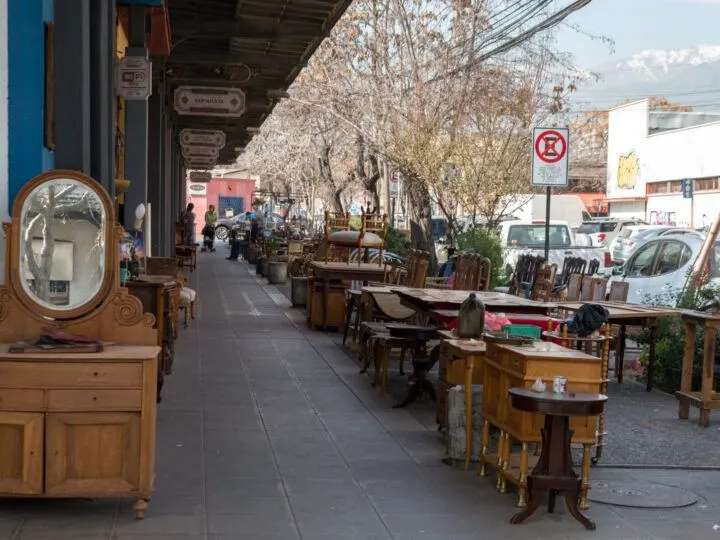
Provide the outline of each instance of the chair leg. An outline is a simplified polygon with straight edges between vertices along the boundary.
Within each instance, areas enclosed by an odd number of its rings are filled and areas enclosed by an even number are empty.
[[[190,305],[190,309],[191,319],[195,320],[195,301],[193,301]]]
[[[184,316],[184,328],[187,328],[188,326],[188,308],[187,306],[183,306]]]
[[[343,331],[343,337],[342,344],[345,345],[350,327],[352,323],[352,315],[354,308],[355,300],[354,296],[349,296],[346,301],[346,308],[345,323]]]

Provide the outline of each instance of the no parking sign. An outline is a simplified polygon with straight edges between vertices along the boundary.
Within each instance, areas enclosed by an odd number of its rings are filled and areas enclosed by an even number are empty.
[[[532,185],[536,186],[561,187],[568,187],[568,168],[569,130],[565,128],[534,128],[533,133]]]

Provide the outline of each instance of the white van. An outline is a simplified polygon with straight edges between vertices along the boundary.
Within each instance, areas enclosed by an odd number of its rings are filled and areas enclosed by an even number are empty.
[[[579,226],[585,221],[590,220],[591,217],[580,197],[572,194],[562,194],[558,195],[551,195],[550,201],[551,205],[550,212],[550,220],[564,221],[571,227]],[[544,221],[546,217],[546,208],[547,196],[543,193],[524,196],[528,198],[527,202],[518,209],[512,213],[513,217],[524,222],[531,222]]]

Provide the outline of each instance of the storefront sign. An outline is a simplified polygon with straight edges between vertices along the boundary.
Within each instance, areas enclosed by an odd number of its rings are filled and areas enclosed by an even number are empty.
[[[389,197],[392,199],[399,198],[400,189],[401,181],[401,175],[399,171],[394,171],[391,175],[389,181]]]
[[[226,137],[224,131],[214,130],[190,129],[183,129],[180,133],[180,141],[182,145],[201,145],[214,146],[223,149],[226,143]]]
[[[565,128],[534,128],[533,137],[532,186],[551,186],[566,187],[568,183],[568,152],[569,130]]]
[[[215,159],[191,158],[185,158],[185,164],[187,169],[198,169],[205,170],[214,168],[216,161]]]
[[[232,117],[240,117],[245,111],[245,95],[243,91],[236,88],[179,86],[174,93],[174,107],[176,112],[181,115]]]
[[[191,171],[189,174],[189,178],[190,182],[204,183],[209,182],[212,178],[212,173],[205,171]]]
[[[217,159],[219,155],[219,148],[212,146],[192,146],[182,145],[182,153],[183,157],[188,158],[198,157],[201,158],[210,158]]]
[[[125,56],[119,61],[117,66],[116,87],[116,95],[127,100],[145,100],[152,94],[152,64],[147,58],[140,56]]]
[[[207,183],[192,183],[188,185],[188,191],[189,195],[194,196],[203,196],[207,195]]]

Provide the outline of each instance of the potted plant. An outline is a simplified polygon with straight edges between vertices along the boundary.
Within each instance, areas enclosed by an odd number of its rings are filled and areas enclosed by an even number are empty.
[[[287,262],[278,260],[278,253],[280,246],[280,239],[272,235],[266,242],[266,252],[268,255],[268,268],[266,276],[270,284],[278,284],[285,283],[287,279]]]

